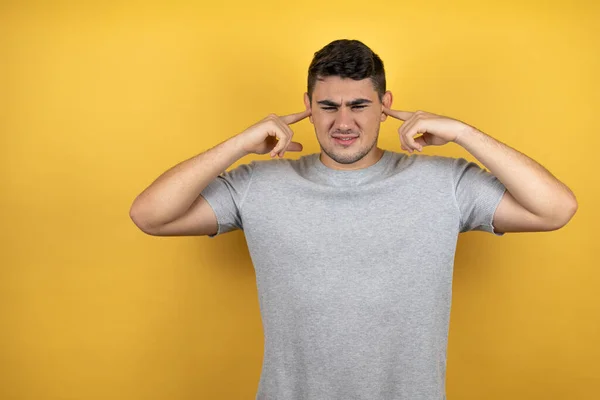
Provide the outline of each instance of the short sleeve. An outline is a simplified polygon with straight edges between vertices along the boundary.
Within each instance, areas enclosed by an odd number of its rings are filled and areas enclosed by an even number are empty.
[[[243,230],[243,226],[241,212],[245,198],[250,186],[256,164],[253,160],[250,164],[242,164],[231,170],[223,172],[207,185],[207,187],[200,193],[212,208],[215,214],[218,225],[218,229],[216,233],[207,237],[214,238],[212,237],[238,229]]]
[[[459,158],[454,161],[453,168],[453,172],[455,196],[460,214],[460,232],[465,232],[473,230],[485,231],[500,236],[504,235],[494,231],[493,224],[493,218],[496,210],[505,192],[506,188],[494,175],[478,166],[476,163],[469,162],[463,158]]]

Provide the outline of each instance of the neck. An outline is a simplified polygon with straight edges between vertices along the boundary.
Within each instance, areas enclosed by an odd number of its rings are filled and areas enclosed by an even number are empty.
[[[321,162],[326,166],[332,169],[337,170],[357,170],[366,168],[371,166],[378,162],[384,154],[384,150],[379,148],[376,145],[370,152],[361,159],[351,164],[341,164],[332,159],[326,154],[323,152],[321,152],[320,157]]]

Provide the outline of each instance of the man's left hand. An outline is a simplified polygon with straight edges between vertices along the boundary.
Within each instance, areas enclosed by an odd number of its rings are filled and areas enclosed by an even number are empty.
[[[428,146],[438,146],[443,145],[451,141],[456,143],[463,134],[474,128],[460,121],[450,118],[422,111],[411,112],[388,109],[384,105],[383,112],[387,115],[405,122],[398,130],[402,149],[411,153],[415,150],[422,151],[423,147]],[[414,137],[421,134],[423,136]]]

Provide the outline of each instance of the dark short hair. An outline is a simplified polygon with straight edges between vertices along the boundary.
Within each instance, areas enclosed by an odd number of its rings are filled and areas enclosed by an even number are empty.
[[[320,78],[324,78],[330,76],[336,76],[358,80],[370,78],[373,84],[374,88],[377,92],[381,101],[386,89],[386,83],[384,67],[383,63],[379,56],[372,51],[368,46],[357,40],[342,39],[331,42],[315,53],[308,71],[308,84],[307,90],[310,101],[312,102],[312,95],[316,82]]]

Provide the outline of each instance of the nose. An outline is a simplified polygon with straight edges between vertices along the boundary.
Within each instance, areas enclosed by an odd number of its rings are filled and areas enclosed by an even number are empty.
[[[350,110],[344,107],[341,107],[336,118],[336,128],[340,130],[345,130],[352,129],[354,125],[352,116]]]

